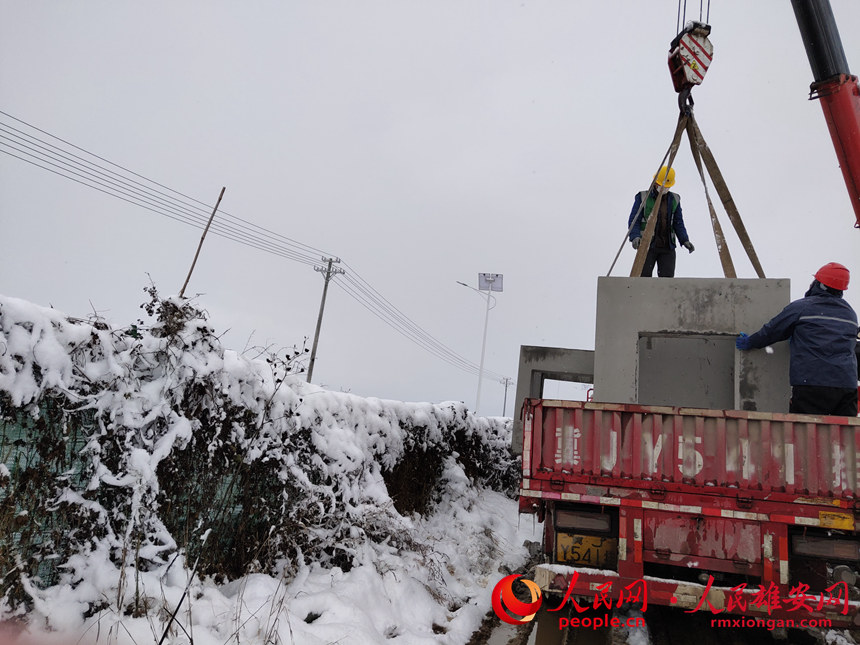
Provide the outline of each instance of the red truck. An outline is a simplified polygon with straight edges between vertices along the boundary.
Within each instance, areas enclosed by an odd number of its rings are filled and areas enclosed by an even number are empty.
[[[598,286],[596,351],[523,346],[516,395],[522,413],[514,429],[514,450],[522,449],[521,512],[534,514],[544,523],[543,552],[546,562],[538,566],[535,581],[541,589],[575,600],[588,597],[594,605],[633,602],[645,608],[651,603],[722,614],[751,616],[793,622],[824,620],[835,626],[860,626],[860,418],[797,415],[781,413],[787,358],[741,357],[734,353],[734,335],[743,329],[754,329],[768,318],[749,311],[754,302],[787,296],[787,285],[774,281],[701,281],[600,278]],[[850,73],[828,0],[791,0],[815,80],[811,95],[821,101],[857,221],[860,226],[860,87]],[[596,403],[541,399],[545,378],[594,384]]]
[[[544,523],[543,549],[548,563],[538,566],[534,581],[544,590],[564,594],[676,606],[681,608],[793,621],[827,619],[834,625],[860,625],[857,579],[860,555],[858,462],[860,458],[860,418],[820,417],[774,413],[530,399],[523,406],[523,471],[519,511],[536,514]]]

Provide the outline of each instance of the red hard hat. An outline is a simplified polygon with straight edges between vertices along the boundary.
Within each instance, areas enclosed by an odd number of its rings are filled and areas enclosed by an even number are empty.
[[[834,262],[830,262],[820,268],[814,277],[819,282],[825,286],[841,291],[846,290],[848,286],[850,277],[849,271],[844,265]]]

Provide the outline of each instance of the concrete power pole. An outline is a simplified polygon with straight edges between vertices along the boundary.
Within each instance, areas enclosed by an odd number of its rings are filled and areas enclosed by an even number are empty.
[[[513,379],[509,377],[504,377],[500,382],[505,386],[504,395],[503,408],[503,412],[502,416],[504,417],[506,412],[506,404],[508,388],[511,383],[512,383]]]
[[[324,274],[324,285],[316,328],[312,348],[307,376],[307,382],[311,383],[313,373],[324,310],[329,282],[334,275],[346,273],[343,269],[335,268],[332,267],[333,262],[339,263],[341,259],[335,258],[328,258],[322,257],[322,261],[327,263],[327,267],[314,267],[314,270]]]

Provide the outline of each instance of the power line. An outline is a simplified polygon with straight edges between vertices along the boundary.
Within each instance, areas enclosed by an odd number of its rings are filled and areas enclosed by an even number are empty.
[[[52,134],[1,110],[0,114],[12,119],[19,123],[65,144],[92,157],[141,179],[153,185],[166,190],[185,199],[204,207],[204,214],[211,209],[212,205],[201,201],[175,190],[124,167]],[[260,226],[254,223],[231,214],[225,211],[218,211],[223,215],[288,242],[298,248],[302,248],[311,254],[324,254],[323,251]]]
[[[4,150],[7,154],[92,188],[176,220],[198,227],[205,225],[206,215],[200,212],[195,212],[175,203],[161,199],[149,192],[139,190],[134,187],[74,162],[50,150],[44,152],[44,146],[33,146],[0,134],[0,145],[19,153],[14,154]],[[214,232],[229,238],[244,242],[255,241],[271,248],[281,255],[308,264],[315,263],[315,257],[307,253],[299,252],[287,245],[274,242],[267,236],[237,226],[229,222],[217,221]],[[21,154],[31,157],[26,159]],[[5,132],[1,126],[0,132]]]
[[[373,313],[396,330],[426,350],[452,365],[470,372],[475,372],[473,365],[438,341],[385,299],[350,267],[356,278],[350,277],[356,288],[342,287],[346,292]],[[166,212],[163,206],[140,200],[138,196],[126,192],[125,196],[110,191],[116,190],[116,185],[95,180],[80,173],[71,171],[76,177],[58,171],[69,169],[48,161],[52,168],[12,154],[13,156],[92,188],[184,223],[188,223],[201,229],[203,220],[198,218],[189,218],[186,213]],[[299,257],[265,241],[262,245],[259,239],[250,238],[239,231],[240,235],[235,235],[235,228],[215,225],[220,231],[221,235],[235,241],[291,259],[314,265],[317,260]],[[213,227],[213,232],[220,232]],[[43,161],[42,157],[34,157]]]
[[[0,151],[8,155],[83,185],[131,204],[202,230],[205,225],[199,218],[191,217],[179,211],[168,208],[163,208],[146,201],[113,189],[110,185],[100,182],[87,182],[86,177],[80,178],[72,176],[79,173],[66,174],[61,166],[50,163],[46,165],[2,149]],[[230,240],[292,260],[302,262],[306,264],[313,265],[315,261],[281,248],[277,245],[223,223],[215,221],[212,228],[213,233]],[[4,145],[0,140],[0,146]],[[53,164],[54,168],[48,167]]]
[[[77,155],[67,156],[63,150],[43,140],[31,137],[27,139],[10,132],[0,125],[0,141],[0,145],[7,149],[0,151],[71,180],[122,200],[198,228],[205,226],[208,216],[202,208],[188,204],[167,195],[166,199],[159,196],[166,194],[151,191],[148,187],[138,182],[129,183],[127,179],[116,173],[106,174],[91,164],[86,166],[76,161]],[[313,265],[319,256],[305,251],[294,244],[287,238],[276,239],[265,233],[261,233],[230,221],[219,219],[213,225],[213,233],[306,264]],[[12,150],[20,154],[8,152]]]
[[[0,114],[28,128],[102,163],[98,163],[38,136],[0,120],[0,152],[85,186],[178,222],[202,229],[206,226],[211,206],[104,158],[0,110]],[[451,366],[477,375],[478,366],[443,344],[402,312],[359,275],[355,269],[344,263],[349,269],[342,281],[335,281],[336,285],[370,312],[407,339]],[[224,238],[276,256],[316,267],[321,257],[334,255],[220,210],[221,217],[212,221],[211,232]],[[486,375],[495,379],[504,379],[502,375],[485,370]]]
[[[479,370],[478,366],[463,357],[439,341],[415,323],[377,291],[352,268],[348,263],[343,263],[350,271],[345,278],[351,284],[351,288],[338,284],[344,290],[367,308],[381,312],[380,317],[384,317],[385,322],[403,334],[408,336],[427,350],[450,364],[473,374],[477,374]],[[484,370],[486,374],[492,378],[503,378],[503,376]]]
[[[474,365],[434,339],[429,342],[422,335],[417,335],[410,325],[411,321],[401,319],[379,304],[374,298],[363,291],[361,287],[357,288],[339,280],[335,284],[362,306],[380,319],[393,329],[436,357],[452,366],[472,374],[478,374],[478,368]]]

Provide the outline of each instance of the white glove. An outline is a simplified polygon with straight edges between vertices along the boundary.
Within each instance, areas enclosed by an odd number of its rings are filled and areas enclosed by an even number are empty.
[[[631,242],[633,249],[635,250],[639,248],[641,241],[641,237],[635,237]]]

